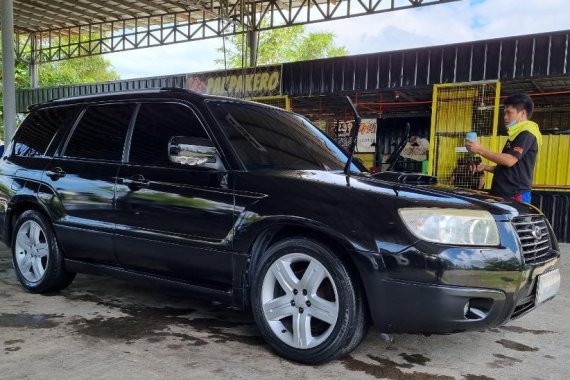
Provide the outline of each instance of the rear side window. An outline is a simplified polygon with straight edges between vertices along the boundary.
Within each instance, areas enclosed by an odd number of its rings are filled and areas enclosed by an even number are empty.
[[[74,106],[62,107],[43,109],[36,112],[32,112],[25,120],[20,127],[19,131],[14,143],[14,153],[16,156],[29,157],[37,157],[45,155],[49,146],[55,144],[55,140],[61,139],[61,132],[67,126],[71,124],[75,117],[79,107]]]
[[[64,156],[70,157],[103,160],[114,161],[121,161],[122,157],[124,144],[131,117],[135,106],[132,104],[110,104],[104,105],[89,106],[78,123],[67,145]]]
[[[206,131],[193,111],[188,107],[179,104],[169,103],[142,104],[137,116],[132,138],[129,156],[129,163],[154,166],[168,166],[175,165],[170,162],[168,156],[168,144],[171,138],[177,136],[208,138]]]

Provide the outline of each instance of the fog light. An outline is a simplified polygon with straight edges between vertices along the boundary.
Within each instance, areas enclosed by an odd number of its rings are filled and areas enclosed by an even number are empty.
[[[492,307],[493,303],[493,299],[476,298],[472,298],[465,304],[464,309],[464,318],[471,320],[480,320],[486,317],[489,313]]]

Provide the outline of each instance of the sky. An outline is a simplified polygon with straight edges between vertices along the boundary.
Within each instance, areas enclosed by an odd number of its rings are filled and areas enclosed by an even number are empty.
[[[462,1],[334,21],[323,22],[304,26],[308,32],[332,32],[336,35],[335,44],[346,47],[350,55],[397,50],[495,38],[570,29],[570,8],[568,0],[460,0]],[[209,71],[224,68],[213,61],[222,55],[217,51],[222,45],[222,38],[195,41],[109,54],[105,55],[123,79]]]

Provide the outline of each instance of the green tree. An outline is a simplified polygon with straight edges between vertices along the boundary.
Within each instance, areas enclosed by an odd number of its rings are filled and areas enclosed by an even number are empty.
[[[101,56],[90,56],[88,57],[74,58],[62,61],[43,63],[38,66],[38,81],[40,87],[50,87],[62,85],[66,85],[92,83],[120,79],[119,74],[115,71],[110,62]],[[15,65],[16,85],[17,89],[30,87],[30,78],[27,63],[23,60],[17,60]]]
[[[61,61],[45,63],[38,66],[39,87],[49,87],[63,85],[93,83],[120,79],[119,74],[115,71],[110,62],[99,55],[96,56],[77,58]]]
[[[100,55],[75,58],[60,61],[50,62],[39,64],[38,69],[38,83],[40,87],[47,87],[64,85],[92,83],[120,79],[119,74],[115,71],[110,62]],[[30,86],[30,80],[27,62],[29,62],[31,53],[28,44],[22,55],[16,61],[16,88],[24,88]],[[79,39],[78,35],[68,39],[64,37],[57,40],[64,46],[70,41],[73,43],[77,43]],[[97,39],[99,35],[95,34],[89,36],[85,35],[80,38],[85,41],[91,39]]]
[[[38,66],[38,81],[40,87],[49,87],[65,85],[93,83],[120,79],[119,75],[108,60],[99,55],[76,58],[61,61],[44,63]],[[17,89],[30,87],[30,78],[27,63],[28,57],[26,52],[22,58],[17,60],[15,66],[15,81]],[[0,116],[3,116],[1,84],[2,74],[0,70]],[[1,132],[3,137],[3,121],[0,126]],[[0,67],[3,62],[0,58]]]
[[[344,46],[335,46],[334,41],[335,37],[334,33],[328,32],[317,32],[307,33],[303,26],[291,26],[293,27],[279,28],[259,32],[259,37],[257,53],[257,64],[261,65],[290,62],[342,56],[346,56],[348,52]],[[226,38],[226,54],[227,66],[231,68],[237,68],[249,65],[249,49],[245,48],[245,37],[244,33]],[[215,60],[216,64],[224,65],[223,48],[218,49],[221,57]],[[245,60],[243,53],[245,49]]]

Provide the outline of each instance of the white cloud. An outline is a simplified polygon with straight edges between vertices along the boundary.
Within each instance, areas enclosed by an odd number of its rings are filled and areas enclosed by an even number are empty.
[[[357,54],[404,49],[543,32],[570,29],[570,11],[566,0],[463,0],[457,2],[340,20],[308,25],[306,29],[310,31],[330,31],[336,34],[336,44],[346,46],[350,54]],[[206,71],[218,69],[213,61],[220,56],[216,49],[222,46],[222,39],[217,39],[192,42],[112,54],[107,56],[123,78],[130,78]]]
[[[122,79],[138,78],[195,72],[208,71],[216,69],[214,61],[218,56],[217,50],[221,45],[221,39],[210,39],[208,40],[196,41],[128,51],[109,54],[105,56],[112,64],[119,73]]]
[[[307,28],[313,31],[331,31],[335,33],[337,43],[346,46],[352,54],[386,51],[437,45],[485,39],[570,29],[570,12],[567,1],[561,0],[502,0],[462,1],[416,9],[406,10],[312,25]]]

